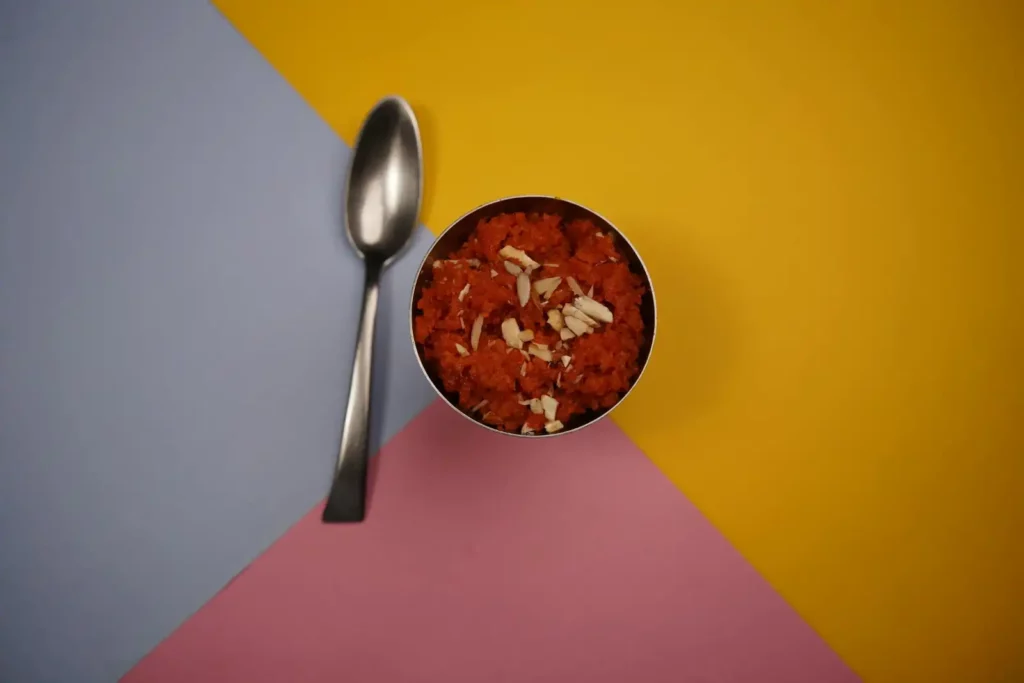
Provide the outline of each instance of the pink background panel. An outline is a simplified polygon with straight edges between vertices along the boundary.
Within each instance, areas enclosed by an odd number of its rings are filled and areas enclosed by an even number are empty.
[[[318,506],[124,677],[127,683],[319,682],[328,683],[562,683],[583,682],[848,683],[859,679],[623,434],[608,419],[582,433],[551,440],[528,441],[495,435],[475,427],[439,402],[430,406],[386,446],[378,458],[368,522],[351,526],[322,526]]]

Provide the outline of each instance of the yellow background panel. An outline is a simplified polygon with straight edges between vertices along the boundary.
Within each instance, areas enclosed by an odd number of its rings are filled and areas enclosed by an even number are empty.
[[[1024,6],[1020,3],[866,2],[372,2],[219,0],[223,11],[345,139],[352,141],[363,115],[379,97],[394,92],[410,98],[423,122],[428,180],[425,221],[436,232],[477,203],[511,193],[552,193],[583,201],[628,232],[651,268],[658,295],[660,335],[651,369],[615,420],[866,681],[1024,681],[1024,301],[1024,132]]]

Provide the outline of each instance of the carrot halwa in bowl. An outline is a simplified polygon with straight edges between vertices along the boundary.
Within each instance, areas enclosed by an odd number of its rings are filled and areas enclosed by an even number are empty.
[[[648,273],[635,249],[609,221],[587,208],[564,199],[542,196],[515,196],[488,203],[459,218],[441,234],[422,263],[413,289],[411,319],[413,341],[422,369],[440,395],[466,417],[493,430],[518,435],[543,436],[567,433],[594,423],[622,401],[636,383],[648,361],[655,336],[655,300]]]

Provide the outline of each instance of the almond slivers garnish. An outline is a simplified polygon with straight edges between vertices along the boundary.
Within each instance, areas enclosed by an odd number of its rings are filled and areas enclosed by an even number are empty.
[[[566,327],[559,331],[561,340],[566,341],[573,339],[576,335],[572,330]]]
[[[555,384],[557,388],[561,388],[561,384],[562,372],[559,372],[556,378]]]
[[[571,362],[571,356],[565,355],[561,357],[561,361],[564,367],[568,368]]]
[[[510,261],[504,261],[503,264],[506,271],[511,275],[516,276],[522,273],[522,268],[515,264]]]
[[[455,344],[456,349],[460,356],[465,357],[469,355],[469,351],[462,345],[458,343]]]
[[[556,420],[552,420],[545,424],[545,431],[550,434],[559,431],[565,427],[560,421]]]
[[[484,399],[469,410],[474,413],[480,410],[488,404],[488,400]]]
[[[594,295],[594,289],[593,285],[591,285],[588,290],[587,294],[586,295],[587,297],[592,299]]]
[[[551,396],[545,394],[541,396],[540,401],[545,417],[549,421],[555,421],[556,413],[559,402]]]
[[[518,324],[515,319],[510,318],[503,321],[501,325],[501,329],[504,340],[508,346],[518,349],[522,349],[523,343],[519,336],[520,332]]]
[[[491,270],[490,268],[490,276],[493,278],[497,276],[498,274],[498,272],[492,268]]]
[[[552,277],[538,280],[533,283],[534,290],[540,295],[549,298],[561,283],[562,277]]]
[[[574,316],[569,316],[564,318],[564,321],[570,333],[577,336],[581,336],[591,332],[592,330],[586,323]],[[564,339],[564,334],[565,330],[562,330]]]
[[[612,311],[602,304],[586,296],[578,297],[574,300],[575,307],[585,314],[603,323],[612,323],[614,319]]]
[[[579,309],[571,304],[565,304],[562,309],[563,315],[573,317],[592,327],[596,327],[599,325],[598,321],[591,317],[583,311]],[[577,298],[578,301],[581,298]]]
[[[529,271],[537,268],[541,265],[533,260],[523,251],[515,248],[509,245],[505,245],[498,253],[503,257],[515,261],[524,268]]]
[[[479,315],[474,321],[471,331],[471,347],[475,352],[478,348],[484,322],[484,315]]]
[[[576,296],[584,296],[584,293],[579,284],[572,276],[567,277],[567,282],[570,288]]]
[[[526,435],[530,435],[535,433],[533,429],[529,427],[529,425],[525,423],[524,423],[521,430],[521,434]]]
[[[542,345],[530,344],[528,351],[531,354],[547,362],[552,362],[552,354],[547,348]]]
[[[527,366],[527,362],[524,362],[521,367],[521,369],[520,373],[521,377],[525,377],[526,376]]]
[[[542,312],[544,311],[544,303],[542,303],[539,297],[536,292],[531,290],[530,295],[531,300],[538,309]]]
[[[517,279],[516,283],[518,299],[521,307],[525,307],[530,298],[530,283],[529,276],[524,272],[522,272],[517,275]]]
[[[467,263],[472,267],[475,268],[479,268],[481,264],[480,260],[473,258],[469,258],[471,259],[467,259]]]
[[[468,282],[464,287],[459,293],[458,298],[459,302],[462,302],[467,294],[469,293],[470,289],[470,285]]]
[[[527,330],[520,331],[519,338],[524,342],[531,342],[534,338],[534,334],[532,330]]]
[[[547,316],[548,324],[556,331],[561,331],[564,326],[562,313],[556,309],[552,309],[548,311]]]

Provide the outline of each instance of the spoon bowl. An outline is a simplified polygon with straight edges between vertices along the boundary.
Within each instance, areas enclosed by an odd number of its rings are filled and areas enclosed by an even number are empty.
[[[374,336],[381,273],[409,242],[416,229],[422,194],[422,149],[417,121],[411,107],[401,97],[389,97],[380,101],[368,115],[357,138],[346,188],[346,235],[365,265],[365,285],[349,395],[345,412],[335,476],[322,517],[323,522],[359,522],[365,518]]]
[[[368,116],[357,138],[346,189],[346,233],[354,249],[366,260],[374,259],[386,263],[394,259],[408,243],[416,227],[422,197],[422,150],[417,121],[413,111],[406,101],[398,97],[388,97],[378,103]]]

